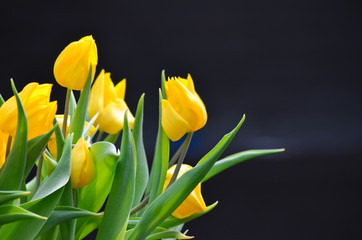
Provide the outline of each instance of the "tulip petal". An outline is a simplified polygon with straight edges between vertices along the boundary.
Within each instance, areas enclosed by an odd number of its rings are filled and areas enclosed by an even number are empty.
[[[117,96],[117,98],[119,98],[123,100],[125,99],[126,83],[126,79],[124,79],[118,83],[115,87],[115,91]]]
[[[168,100],[161,100],[162,106],[162,124],[163,128],[167,135],[172,141],[176,141],[178,140],[187,133],[191,131],[191,128],[188,122],[184,119],[175,111],[173,107]]]

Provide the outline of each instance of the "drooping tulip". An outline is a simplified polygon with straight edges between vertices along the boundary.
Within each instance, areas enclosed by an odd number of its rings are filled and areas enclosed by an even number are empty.
[[[96,44],[92,36],[86,36],[77,41],[71,43],[62,51],[58,57],[55,62],[53,71],[56,81],[62,86],[74,90],[81,90],[84,88],[88,75],[91,65],[92,69],[92,81],[94,78],[95,72],[98,61],[97,48]]]
[[[91,153],[89,151],[87,142],[86,142],[83,137],[78,140],[76,144],[72,150],[71,157],[71,176],[72,188],[75,189],[82,187],[90,183],[94,176],[94,164]]]
[[[188,217],[196,213],[206,210],[206,206],[202,196],[201,193],[201,184],[199,183],[196,187],[191,193],[184,201],[172,214],[175,217],[180,219]],[[177,165],[173,165],[170,169],[168,169],[164,186],[163,191],[165,190],[169,183],[175,170],[176,166]],[[186,172],[192,169],[192,167],[186,164],[182,164],[180,170],[178,174],[177,179],[181,176]]]
[[[99,125],[99,129],[109,134],[114,134],[118,132],[123,129],[123,121],[126,110],[128,114],[128,120],[132,129],[134,121],[133,116],[129,110],[127,105],[124,100],[126,84],[126,79],[124,79],[115,86],[114,85],[110,77],[110,73],[106,73],[102,70],[95,81],[94,85],[92,87],[90,95],[90,99],[88,107],[88,111],[91,118],[99,112],[99,114],[94,124],[95,126]]]
[[[57,149],[55,133],[53,133],[50,138],[47,145],[50,152],[55,159],[57,156]],[[60,127],[62,127],[63,126],[64,116],[65,115],[55,115],[56,119]],[[93,126],[92,125],[88,133],[88,136],[90,136],[95,132],[96,128]],[[70,116],[68,116],[67,127],[66,134],[67,136],[69,132],[70,120]],[[84,128],[86,128],[88,124],[88,122],[85,122],[85,124]]]
[[[28,140],[48,132],[53,126],[53,122],[54,118],[57,108],[57,102],[55,101],[50,102],[50,95],[52,87],[52,84],[41,84],[33,82],[26,85],[23,90],[19,94],[19,96],[23,105],[26,114],[28,126]],[[17,122],[17,117],[18,117],[16,100],[14,96],[13,96],[2,105],[0,109],[0,129],[5,133],[7,133],[14,137],[16,132]]]
[[[162,99],[162,125],[165,132],[172,141],[176,141],[189,132],[195,132],[204,126],[207,121],[207,114],[205,106],[201,99],[195,90],[193,81],[189,73],[187,79],[176,77],[169,78],[165,83],[165,88],[167,99]]]

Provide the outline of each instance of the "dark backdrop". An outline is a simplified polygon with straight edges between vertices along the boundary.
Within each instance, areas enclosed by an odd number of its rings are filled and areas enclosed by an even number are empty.
[[[145,137],[148,156],[152,157],[157,127],[157,97],[161,70],[166,69],[166,75],[193,76],[197,91],[207,107],[209,118],[207,125],[195,134],[187,162],[192,165],[227,132],[233,128],[245,112],[247,118],[238,135],[227,150],[228,154],[247,149],[286,147],[286,152],[240,164],[203,185],[203,194],[207,205],[219,199],[219,205],[207,215],[186,225],[197,239],[350,239],[361,234],[361,146],[362,137],[361,56],[362,51],[361,4],[357,1],[172,1],[50,1],[41,4],[36,1],[1,3],[1,72],[1,93],[5,99],[11,96],[9,78],[13,77],[19,90],[30,81],[54,83],[52,98],[59,100],[59,112],[62,112],[65,90],[55,83],[52,70],[56,57],[67,44],[91,33],[98,45],[99,61],[97,73],[103,68],[111,72],[114,83],[127,77],[126,101],[134,113],[139,95],[146,92],[145,119]]]

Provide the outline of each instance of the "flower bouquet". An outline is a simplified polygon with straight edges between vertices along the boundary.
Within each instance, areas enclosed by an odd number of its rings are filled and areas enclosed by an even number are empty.
[[[143,142],[143,115],[144,95],[141,96],[134,117],[125,102],[126,79],[114,85],[109,74],[102,70],[92,85],[98,60],[97,49],[93,36],[86,36],[78,41],[70,43],[59,55],[54,65],[54,76],[59,85],[67,88],[64,114],[56,115],[58,102],[49,100],[53,84],[28,83],[19,94],[12,80],[11,84],[14,96],[6,101],[0,99],[0,239],[22,240],[29,239],[82,239],[93,232],[97,239],[183,239],[194,238],[182,230],[184,224],[209,212],[216,206],[217,202],[207,206],[201,194],[201,184],[219,173],[236,164],[255,157],[285,151],[281,149],[243,151],[221,159],[219,158],[244,122],[245,115],[234,129],[223,137],[194,167],[184,164],[193,133],[203,127],[208,119],[205,106],[195,90],[194,83],[190,75],[186,78],[174,77],[166,79],[164,70],[161,75],[161,87],[159,91],[159,118],[158,131],[152,165],[149,169]],[[179,140],[186,135],[181,145],[174,155],[170,157],[169,142]],[[80,91],[79,100],[75,98],[73,91]],[[121,137],[120,145],[116,142]]]

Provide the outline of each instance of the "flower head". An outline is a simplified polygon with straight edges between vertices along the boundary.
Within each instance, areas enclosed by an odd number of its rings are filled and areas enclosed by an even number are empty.
[[[189,73],[187,80],[180,77],[173,77],[165,82],[165,88],[167,99],[162,99],[162,125],[168,137],[173,141],[177,141],[188,132],[193,132],[198,130],[206,124],[207,119],[207,115],[205,106],[201,99],[195,90],[193,81]]]
[[[86,142],[83,137],[78,140],[76,144],[72,150],[71,157],[71,176],[72,188],[75,189],[82,187],[90,183],[94,176],[94,164],[91,153],[89,151],[87,142]]]
[[[74,90],[82,90],[86,82],[91,65],[92,69],[92,80],[93,80],[95,73],[96,66],[98,62],[97,47],[94,40],[92,36],[86,36],[77,41],[70,43],[60,54],[56,60],[53,71],[56,81],[62,86]]]
[[[127,105],[124,100],[126,84],[126,79],[124,79],[115,86],[114,85],[110,77],[110,73],[106,73],[103,69],[98,76],[91,90],[89,103],[88,107],[88,111],[91,118],[99,112],[99,114],[94,124],[95,125],[99,125],[99,129],[110,134],[114,134],[118,132],[123,129],[123,125],[124,115],[127,110],[128,116],[128,120],[131,127],[133,126],[134,120],[133,116],[129,110]]]
[[[39,84],[34,82],[26,85],[23,90],[19,94],[19,96],[23,105],[26,114],[28,126],[28,140],[48,132],[52,128],[53,124],[54,117],[57,109],[57,102],[55,101],[50,102],[50,96],[52,84]],[[13,137],[15,136],[17,125],[17,106],[15,97],[13,96],[1,106],[0,111],[0,128],[4,133],[8,133]]]
[[[201,184],[199,183],[196,187],[191,193],[184,201],[172,214],[174,217],[179,218],[179,219],[188,217],[196,213],[206,210],[206,206],[202,196],[201,193]],[[166,179],[163,190],[165,190],[169,183],[175,170],[176,166],[177,165],[173,165],[167,172]],[[178,174],[177,179],[181,176],[187,171],[192,169],[192,167],[188,165],[184,164],[183,163]]]

